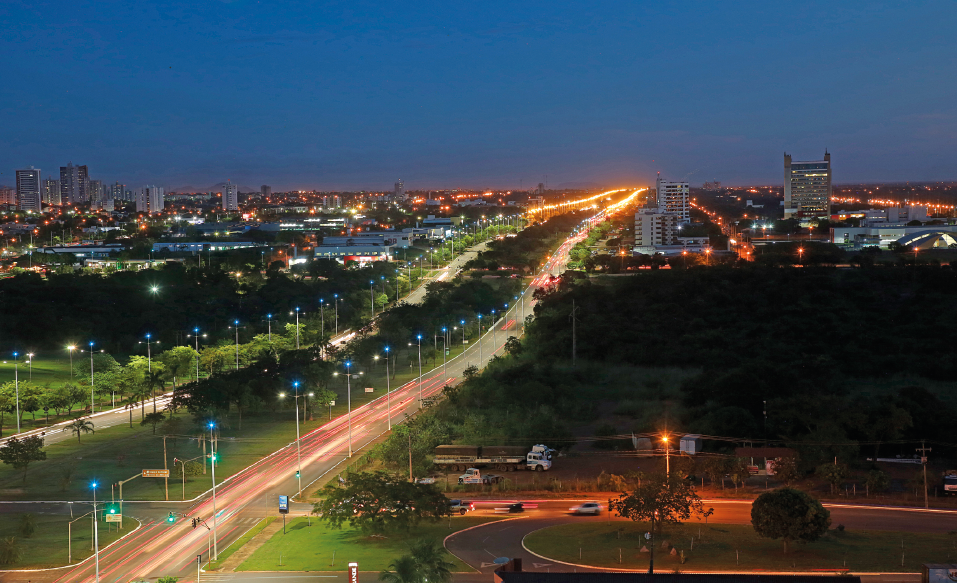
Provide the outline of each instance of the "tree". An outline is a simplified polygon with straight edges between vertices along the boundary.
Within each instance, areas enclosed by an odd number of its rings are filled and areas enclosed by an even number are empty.
[[[180,580],[180,578],[175,576],[163,576],[165,577],[160,577],[157,581],[157,583],[175,583]]]
[[[798,469],[798,458],[795,456],[785,456],[776,459],[773,464],[773,469],[775,477],[789,486],[793,482],[800,478],[800,473]]]
[[[522,353],[523,348],[521,343],[515,336],[509,337],[504,346],[505,351],[512,356],[516,356]]]
[[[81,433],[95,433],[94,425],[91,421],[81,418],[77,418],[73,423],[67,426],[71,429],[71,433],[76,435],[78,439],[78,444],[81,443]]]
[[[191,347],[187,346],[177,346],[160,354],[159,359],[164,365],[164,373],[174,384],[175,388],[175,378],[188,378],[195,369],[196,358],[200,355]]]
[[[753,527],[759,536],[773,539],[783,538],[785,555],[788,551],[788,544],[792,541],[803,543],[812,542],[825,534],[831,522],[829,511],[824,508],[820,502],[801,490],[786,487],[762,494],[753,502],[751,513]]]
[[[7,565],[19,562],[23,554],[23,550],[16,538],[17,537],[8,537],[0,540],[0,564]]]
[[[9,388],[9,383],[0,386],[0,436],[2,436],[3,425],[5,414],[15,411],[15,395],[13,389]]]
[[[34,461],[41,461],[46,459],[46,453],[42,450],[44,439],[39,436],[30,436],[22,439],[14,437],[10,438],[4,446],[0,447],[0,459],[3,463],[11,465],[16,469],[21,469],[24,471],[23,480],[25,484],[29,464]]]
[[[642,481],[638,488],[631,492],[623,494],[611,502],[611,509],[623,517],[629,518],[634,521],[651,521],[653,529],[657,527],[660,534],[662,524],[668,523],[677,524],[694,516],[709,516],[714,509],[705,510],[701,499],[695,492],[690,482],[673,476],[668,477],[662,474],[655,474]]]
[[[388,583],[423,583],[423,578],[419,572],[414,558],[409,555],[405,555],[393,561],[389,564],[388,568],[382,571],[378,576],[379,580]]]
[[[447,552],[442,545],[431,539],[421,539],[410,546],[410,555],[414,560],[418,571],[426,581],[438,583],[449,583],[452,579],[452,573],[451,569],[455,567],[454,563],[446,560]]]
[[[156,431],[156,425],[165,421],[165,415],[161,412],[153,412],[146,414],[140,424],[143,425],[152,425],[153,434],[155,435]]]
[[[887,474],[880,470],[871,470],[868,474],[865,483],[869,492],[882,492],[887,490],[889,486],[889,478]]]
[[[704,460],[703,467],[703,471],[708,477],[713,487],[719,480],[723,489],[724,487],[724,483],[723,479],[728,467],[728,459],[721,457],[709,457]]]
[[[448,500],[433,484],[414,484],[382,471],[351,474],[342,488],[330,483],[321,491],[326,498],[314,504],[313,512],[330,523],[333,528],[341,529],[343,524],[348,522],[350,526],[366,532],[378,534],[390,531],[407,531],[423,520],[435,521],[447,514]]]
[[[847,475],[847,468],[843,464],[827,463],[819,465],[816,471],[817,475],[829,483],[831,494],[834,494],[838,486],[842,484]]]
[[[30,513],[22,514],[18,528],[19,533],[25,538],[30,538],[36,530],[36,518],[34,514]]]
[[[611,502],[609,508],[620,516],[629,518],[634,521],[649,521],[651,525],[651,549],[649,573],[653,573],[654,561],[654,535],[656,530],[660,533],[663,523],[680,524],[682,520],[686,520],[692,516],[708,516],[713,512],[713,508],[705,510],[701,500],[694,491],[690,482],[672,475],[655,474],[639,483],[638,488],[629,494],[623,494]]]

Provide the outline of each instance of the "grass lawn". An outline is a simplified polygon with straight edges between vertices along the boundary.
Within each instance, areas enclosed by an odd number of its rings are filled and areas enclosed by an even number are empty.
[[[20,382],[29,381],[38,386],[44,386],[48,383],[55,387],[70,380],[70,362],[69,355],[65,353],[62,357],[36,356],[33,360],[32,365],[25,364],[26,358],[24,354],[20,354],[19,364],[16,368]],[[15,369],[12,353],[6,354],[0,364],[0,383],[11,382],[15,380]]]
[[[71,439],[46,446],[47,460],[30,464],[25,485],[22,472],[0,464],[0,500],[90,499],[88,484],[94,479],[107,485],[129,478],[147,468],[164,468],[161,425],[154,436],[151,426],[139,426],[141,412],[138,407],[133,413],[133,427],[118,425],[81,437],[81,443]],[[222,480],[295,440],[295,418],[291,401],[277,401],[274,409],[244,414],[240,430],[238,415],[234,409],[220,428],[220,447],[221,461],[217,469],[217,479]],[[386,393],[385,363],[358,363],[358,369],[366,373],[359,382],[352,382],[352,407],[356,408]],[[164,479],[138,478],[124,485],[124,499],[164,499]],[[196,439],[167,438],[167,467],[173,468],[173,458],[192,459],[203,454]],[[413,379],[418,371],[417,355],[412,361],[406,349],[398,357],[397,375],[389,382],[392,390]],[[211,474],[187,477],[185,497],[189,499],[211,487]],[[345,379],[341,376],[329,387],[340,395],[331,412],[333,418],[347,413]],[[329,421],[329,408],[317,406],[313,419],[302,422],[300,430],[303,435]],[[199,435],[189,414],[177,414],[182,423],[175,433],[181,435]],[[168,480],[170,500],[182,500],[182,482],[172,477]],[[449,358],[461,353],[461,343],[453,346]],[[365,387],[374,387],[374,393],[364,393]],[[424,361],[423,372],[431,368]],[[146,411],[152,411],[147,402]],[[439,367],[443,359],[437,358]]]
[[[0,523],[0,538],[16,537],[23,551],[23,558],[17,563],[3,567],[19,569],[56,567],[68,564],[68,528],[69,516],[36,514],[37,529],[30,538],[25,538],[17,531],[21,515],[17,514],[4,515]],[[88,517],[73,522],[71,530],[72,546],[72,560],[74,564],[92,555],[92,520]],[[101,550],[121,536],[129,533],[139,525],[133,518],[123,518],[123,530],[118,530],[116,524],[100,522],[98,528],[99,545]],[[79,505],[74,511],[77,517],[93,509],[90,505]]]
[[[253,553],[237,570],[242,571],[343,571],[348,562],[358,562],[361,571],[382,571],[395,559],[408,553],[409,542],[421,538],[431,538],[440,542],[450,534],[459,530],[499,519],[495,517],[464,517],[452,517],[450,530],[448,520],[423,524],[406,534],[391,535],[385,538],[372,538],[352,529],[334,530],[313,518],[309,527],[305,518],[296,518],[288,521],[286,535],[280,531]],[[456,565],[453,571],[470,573],[472,569],[450,554],[448,559]],[[278,564],[282,554],[282,567]]]
[[[259,523],[243,535],[224,550],[218,553],[218,560],[209,562],[207,566],[205,567],[207,571],[212,571],[221,567],[229,557],[263,530],[277,518],[273,516],[262,519]]]
[[[705,570],[795,570],[802,571],[847,569],[854,572],[918,572],[923,563],[947,563],[957,561],[957,535],[907,533],[884,531],[838,531],[833,529],[817,541],[805,545],[791,544],[788,554],[784,555],[782,542],[758,537],[750,525],[735,525],[687,523],[679,526],[668,526],[663,536],[656,536],[655,569],[669,571],[677,568],[684,571]],[[650,555],[639,551],[646,542],[643,535],[650,529],[647,523],[614,523],[590,521],[551,527],[529,534],[524,543],[533,552],[560,561],[611,568],[647,569]],[[684,551],[687,561],[682,565],[678,556],[673,556],[661,546],[663,540],[671,543],[677,552]]]

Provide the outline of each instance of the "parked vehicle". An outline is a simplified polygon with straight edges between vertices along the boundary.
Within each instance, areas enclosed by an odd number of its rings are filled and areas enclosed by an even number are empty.
[[[469,468],[465,474],[458,476],[458,484],[495,484],[503,480],[503,477],[491,474],[482,475],[479,469],[473,468]]]
[[[468,501],[457,499],[453,499],[449,501],[449,505],[450,513],[464,515],[468,512],[474,510],[474,504]]]
[[[585,503],[572,507],[569,509],[571,513],[578,515],[599,515],[603,508],[598,502],[585,502]]]
[[[464,471],[469,468],[491,467],[500,471],[530,470],[539,471],[545,471],[550,469],[552,463],[551,459],[555,451],[543,445],[535,445],[530,450],[521,446],[482,446],[460,445],[441,445],[435,448],[433,461],[435,465],[448,471]]]
[[[957,495],[957,470],[948,470],[944,472],[943,483],[944,495]]]

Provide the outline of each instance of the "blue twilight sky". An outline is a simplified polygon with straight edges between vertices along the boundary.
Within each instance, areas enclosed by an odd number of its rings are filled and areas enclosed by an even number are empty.
[[[89,165],[93,179],[203,188],[227,179],[252,188],[386,189],[401,177],[409,188],[472,187],[511,188],[582,180],[607,185],[649,183],[656,173],[697,184],[716,179],[729,184],[781,184],[785,150],[799,159],[817,159],[830,149],[836,182],[957,179],[957,3],[952,1],[684,2],[527,0],[522,2],[167,0],[1,0],[0,11],[0,184],[14,184],[13,169],[33,164],[52,176],[69,161]]]

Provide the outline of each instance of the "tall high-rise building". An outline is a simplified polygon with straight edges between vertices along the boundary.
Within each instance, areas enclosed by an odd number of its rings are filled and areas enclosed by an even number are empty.
[[[41,170],[32,167],[25,169],[16,170],[16,192],[20,210],[35,212],[41,212]]]
[[[222,206],[224,210],[238,211],[239,210],[237,186],[232,184],[228,180],[223,188],[222,197]]]
[[[677,213],[665,212],[659,209],[639,209],[635,216],[635,225],[634,229],[635,241],[635,252],[646,254],[654,254],[657,248],[663,246],[676,245],[680,242],[677,240],[679,220]]]
[[[830,202],[832,191],[830,155],[826,150],[823,160],[811,161],[793,161],[790,155],[784,153],[784,219],[810,219],[830,216]]]
[[[91,208],[96,209],[102,208],[105,197],[105,190],[102,181],[98,180],[90,180],[88,188],[89,198]]]
[[[403,180],[399,179],[394,185],[394,194],[396,198],[404,199],[406,196],[404,184]]]
[[[270,196],[272,192],[272,188],[268,185],[262,185],[261,188],[261,194],[264,196]]]
[[[138,191],[136,198],[136,212],[140,212],[152,214],[162,212],[165,206],[164,195],[164,190],[162,187],[150,186],[146,186]]]
[[[41,198],[43,203],[50,205],[59,205],[61,201],[60,184],[58,180],[53,178],[43,179],[42,185]]]
[[[111,187],[111,191],[110,195],[113,200],[127,200],[125,192],[125,185],[121,184],[117,180]]]
[[[61,202],[64,204],[75,204],[89,201],[89,196],[88,192],[89,182],[88,167],[84,165],[82,166],[74,166],[71,161],[66,167],[60,167],[60,176]]]
[[[657,208],[662,212],[672,213],[678,216],[678,224],[690,222],[690,186],[688,182],[673,182],[661,180],[660,173],[657,178],[656,187],[656,196]]]

